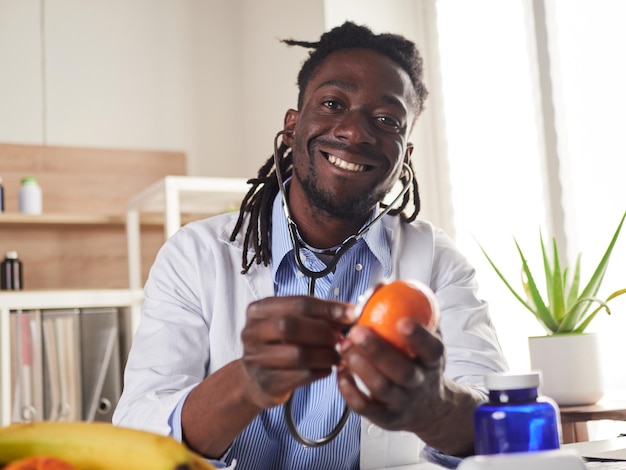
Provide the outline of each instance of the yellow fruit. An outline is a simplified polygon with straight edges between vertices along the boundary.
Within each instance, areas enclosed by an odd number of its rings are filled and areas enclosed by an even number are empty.
[[[35,423],[17,423],[0,429],[0,463],[6,463],[32,456],[40,456],[55,457],[71,464],[82,470],[146,470],[185,470],[198,469],[215,470],[213,466],[171,437],[138,430],[114,426],[108,423],[68,422],[39,422]]]

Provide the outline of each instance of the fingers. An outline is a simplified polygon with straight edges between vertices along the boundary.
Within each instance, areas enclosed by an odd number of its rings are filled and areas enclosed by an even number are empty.
[[[393,388],[401,387],[405,389],[416,387],[422,383],[424,375],[420,367],[404,353],[381,338],[367,328],[361,327],[354,327],[350,333],[350,337],[341,344],[340,352],[342,356],[342,366],[361,379],[373,397],[385,401],[392,401]]]
[[[261,367],[269,369],[299,369],[303,368],[312,369],[318,369],[329,368],[339,362],[340,356],[334,347],[311,347],[305,348],[292,344],[277,344],[269,348],[252,345],[247,349],[243,358],[248,366],[255,367]]]
[[[407,340],[415,354],[415,358],[410,357],[367,328],[359,326],[353,327],[348,338],[342,341],[340,351],[342,357],[341,372],[348,371],[341,391],[350,394],[345,398],[355,400],[351,405],[360,406],[361,398],[354,390],[349,378],[350,374],[359,377],[369,391],[369,398],[390,405],[407,401],[410,395],[416,395],[416,389],[428,386],[427,377],[432,374],[440,375],[443,365],[443,347],[441,340],[416,323],[410,321],[409,324],[398,325],[401,332],[406,333]]]
[[[243,351],[242,360],[250,381],[251,394],[257,403],[272,403],[281,402],[297,387],[314,381],[331,373],[333,367],[339,363],[340,357],[335,346],[343,337],[341,330],[342,326],[350,322],[353,311],[352,306],[343,303],[327,301],[310,297],[295,296],[267,298],[250,304],[247,311],[247,320],[242,333]]]
[[[332,372],[332,368],[319,369],[284,370],[276,369],[251,369],[245,368],[252,385],[244,392],[248,398],[250,402],[255,404],[261,408],[267,408],[276,406],[285,403],[297,387],[328,376]]]
[[[354,305],[340,302],[324,300],[308,296],[293,296],[289,297],[272,297],[263,299],[252,303],[248,308],[248,318],[252,320],[266,318],[269,311],[274,316],[302,315],[325,320],[329,322],[347,325],[353,323],[355,319]]]
[[[268,343],[276,342],[287,343],[297,343],[305,345],[325,345],[330,346],[335,344],[341,337],[339,329],[332,326],[333,324],[313,318],[304,316],[300,317],[291,315],[287,316],[272,313],[274,314],[267,316],[250,317],[245,329],[242,333],[244,342],[249,339],[254,338],[257,342]]]
[[[246,325],[242,333],[243,344],[252,344],[291,343],[306,346],[322,346],[333,347],[342,337],[341,326],[349,323],[354,311],[353,306],[345,303],[327,301],[303,296],[277,297],[264,299],[250,304],[248,308]]]
[[[438,368],[442,360],[444,352],[444,347],[440,338],[432,334],[418,323],[408,318],[405,318],[398,321],[396,326],[399,332],[406,337],[408,345],[414,353],[414,356],[419,363],[428,368]]]
[[[339,358],[335,348],[305,348],[294,345],[277,344],[266,347],[252,347],[245,350],[241,360],[250,382],[245,382],[251,386],[248,392],[253,402],[263,407],[274,406],[285,401],[295,388],[312,382],[330,374],[333,366],[338,363]]]

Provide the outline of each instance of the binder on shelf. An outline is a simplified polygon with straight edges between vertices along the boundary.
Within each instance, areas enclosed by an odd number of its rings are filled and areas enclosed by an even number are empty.
[[[51,421],[76,421],[82,419],[82,401],[81,386],[82,380],[80,363],[81,363],[80,321],[78,309],[47,309],[42,311],[43,344],[44,348],[44,419]]]
[[[122,366],[121,359],[119,310],[115,307],[96,308],[47,309],[27,311],[18,310],[10,312],[11,340],[11,365],[12,415],[12,422],[51,421],[98,421],[111,422],[112,414],[121,394],[122,384]]]
[[[13,403],[11,409],[12,418],[13,422],[30,421],[41,421],[44,415],[43,396],[43,359],[41,329],[41,314],[39,310],[17,310],[11,312],[9,322],[11,334],[10,349],[13,360],[11,364],[11,388],[13,392]]]
[[[81,318],[82,356],[82,370],[83,380],[82,384],[83,406],[83,418],[88,421],[111,421],[113,412],[121,395],[122,383],[122,368],[120,356],[120,332],[118,314],[118,308],[85,308],[80,311]]]

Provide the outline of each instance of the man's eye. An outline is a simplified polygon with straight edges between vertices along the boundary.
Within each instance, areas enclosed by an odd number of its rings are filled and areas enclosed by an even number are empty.
[[[341,109],[341,103],[335,100],[328,100],[323,103],[324,105],[325,106],[330,109]]]
[[[379,122],[387,127],[390,127],[396,129],[400,129],[401,125],[396,119],[386,116],[380,116],[377,118]]]

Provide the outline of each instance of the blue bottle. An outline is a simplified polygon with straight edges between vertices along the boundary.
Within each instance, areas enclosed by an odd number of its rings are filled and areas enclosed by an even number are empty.
[[[530,452],[555,449],[560,448],[560,416],[558,407],[551,399],[539,395],[538,391],[541,381],[540,371],[521,374],[502,373],[485,376],[485,384],[489,392],[489,401],[477,407],[474,414],[475,448],[476,455],[483,455],[522,452]]]

